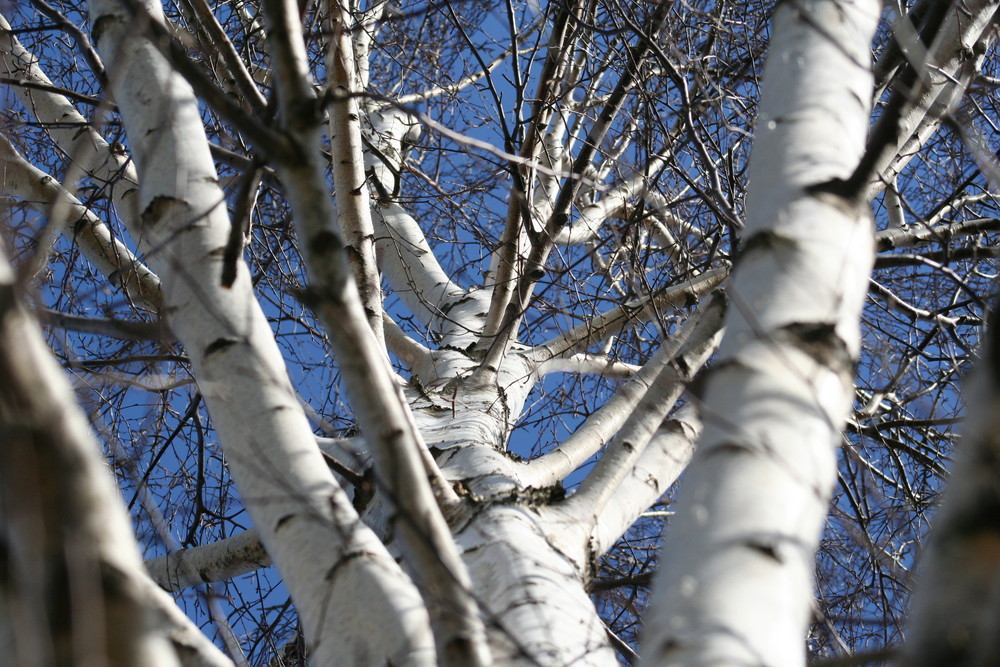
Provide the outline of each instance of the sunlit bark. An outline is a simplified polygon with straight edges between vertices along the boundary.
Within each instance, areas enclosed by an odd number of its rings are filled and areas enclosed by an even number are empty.
[[[646,621],[645,656],[650,664],[703,665],[736,664],[794,665],[803,663],[802,646],[811,604],[813,558],[836,472],[835,449],[853,392],[853,361],[859,352],[859,316],[874,252],[870,216],[858,201],[832,187],[851,176],[864,149],[872,79],[869,46],[882,3],[819,1],[783,4],[777,11],[754,147],[743,253],[734,271],[728,292],[731,301],[722,348],[708,382],[700,414],[706,428],[682,485],[677,519],[670,524],[651,614]]]
[[[233,471],[263,539],[295,597],[311,652],[320,663],[365,663],[380,655],[395,661],[430,659],[431,650],[424,611],[414,588],[382,546],[362,524],[316,448],[311,429],[295,397],[269,327],[252,294],[245,266],[238,262],[236,280],[230,288],[221,287],[221,250],[226,244],[230,224],[191,88],[167,63],[150,40],[136,34],[137,19],[116,2],[96,2],[90,7],[98,45],[108,64],[128,134],[137,138],[131,146],[141,175],[139,201],[142,214],[142,238],[163,278],[164,306],[172,328],[187,349]],[[350,602],[363,592],[370,603],[362,615]],[[146,6],[152,21],[160,14],[157,6]],[[340,633],[355,637],[351,642],[338,641]]]
[[[227,661],[180,611],[183,606],[237,660],[274,664],[610,665],[638,659],[638,624],[645,620],[648,663],[795,665],[873,644],[857,609],[879,609],[882,637],[893,636],[923,518],[942,476],[958,408],[953,379],[970,356],[996,256],[997,194],[988,159],[995,103],[984,91],[997,2],[915,2],[891,36],[878,0],[788,0],[771,9],[728,3],[528,3],[245,0],[93,0],[86,30],[73,0],[35,1],[0,19],[0,77],[20,106],[4,116],[0,196],[19,318],[37,317],[75,386],[52,404],[83,403],[129,496],[151,576],[143,576],[121,516],[104,537],[129,550],[133,615],[120,626],[125,646],[199,665]],[[952,640],[995,611],[987,583],[994,566],[984,558],[928,589],[913,625],[935,648],[991,657],[991,642]],[[982,531],[956,536],[948,508],[927,568],[982,555]],[[0,591],[0,649],[6,653],[24,626],[9,588]],[[0,350],[28,370],[43,350],[36,331],[29,356],[14,341]],[[953,503],[975,505],[983,480],[959,465],[972,482]],[[761,109],[756,100],[767,41],[772,41]],[[20,533],[5,546],[22,560],[31,540]],[[34,385],[64,379],[51,362]],[[889,592],[858,585],[867,572]],[[35,394],[0,386],[13,402]],[[815,552],[826,510],[829,539]],[[31,651],[64,649],[42,637]],[[952,625],[932,614],[937,599]]]

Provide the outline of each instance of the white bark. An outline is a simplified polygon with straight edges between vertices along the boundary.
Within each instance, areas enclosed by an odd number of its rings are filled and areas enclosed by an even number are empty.
[[[420,127],[405,114],[395,109],[386,109],[367,114],[369,148],[365,154],[365,169],[380,192],[380,200],[372,210],[379,264],[387,281],[417,319],[442,346],[465,348],[477,339],[483,328],[489,295],[485,290],[467,290],[452,280],[438,262],[416,220],[393,198],[399,186],[399,173],[403,166],[403,143],[416,141]]]
[[[365,314],[379,347],[385,349],[382,318],[382,295],[380,275],[376,265],[375,236],[370,209],[370,198],[364,170],[360,107],[356,94],[360,89],[351,32],[353,28],[346,3],[342,0],[329,0],[326,7],[331,37],[328,44],[326,61],[329,93],[333,99],[328,112],[334,185],[337,196],[337,217],[341,234],[346,244],[346,251]]]
[[[687,380],[682,375],[696,372],[705,361],[703,354],[707,341],[715,336],[721,326],[722,304],[719,300],[703,312],[695,314],[688,323],[665,343],[635,377],[625,384],[602,406],[585,420],[572,435],[549,452],[529,463],[523,478],[530,486],[548,486],[563,479],[589,459],[614,436],[617,441],[626,438],[628,447],[635,447],[635,456],[641,455],[647,439],[685,387]],[[650,423],[640,428],[650,430],[636,442],[634,433],[630,434],[626,423],[644,403],[646,412],[664,411]],[[599,464],[602,474],[626,476],[635,462],[624,461],[620,464]],[[585,506],[578,511],[578,520],[587,520],[591,508]],[[618,486],[621,478],[611,481],[608,491]],[[593,483],[595,470],[584,483],[584,487]],[[648,395],[653,385],[659,390]],[[716,345],[710,344],[710,351],[714,351]]]
[[[634,377],[630,378],[614,395],[592,414],[565,440],[548,452],[529,462],[523,477],[528,485],[542,487],[557,483],[585,463],[608,441],[627,419],[632,410],[647,392],[652,382],[663,368],[673,359],[672,350],[664,344]]]
[[[482,328],[487,295],[484,291],[469,291],[452,281],[439,265],[416,221],[398,204],[390,203],[373,209],[380,263],[386,278],[409,309],[423,325],[445,345],[464,348],[475,339]]]
[[[629,379],[639,372],[640,367],[611,359],[603,355],[581,353],[563,358],[553,358],[541,364],[537,371],[540,376],[558,372],[567,373],[589,374],[607,378]]]
[[[773,666],[802,664],[805,629],[809,619],[813,558],[835,473],[835,445],[852,396],[852,360],[859,350],[859,316],[874,252],[869,214],[838,195],[809,188],[850,177],[861,155],[866,135],[872,82],[869,45],[882,7],[876,0],[852,2],[810,0],[778,6],[751,166],[745,249],[729,285],[731,302],[722,349],[708,381],[701,417],[706,426],[678,499],[678,517],[671,523],[646,628],[644,655],[649,664],[693,665],[762,664]]]
[[[235,577],[271,564],[271,560],[260,541],[258,531],[251,529],[217,542],[197,547],[177,550],[167,555],[146,561],[145,565],[153,581],[166,591],[177,591],[207,583],[215,582]]]
[[[0,192],[28,201],[35,201],[47,204],[60,203],[67,211],[63,225],[62,233],[72,239],[91,263],[116,287],[121,286],[133,301],[155,310],[161,305],[160,280],[119,240],[114,237],[106,225],[53,178],[25,160],[5,137],[0,134],[0,161],[4,166],[0,179]]]
[[[286,130],[295,159],[283,160],[279,166],[309,269],[312,293],[309,298],[326,327],[346,382],[348,396],[377,465],[378,480],[395,509],[392,522],[407,564],[414,575],[430,616],[438,659],[444,664],[484,665],[490,660],[485,633],[467,573],[454,544],[439,504],[454,503],[454,493],[443,479],[423,443],[366,314],[361,296],[349,273],[342,241],[332,227],[333,213],[319,151],[318,117],[309,111],[314,99],[297,4],[286,0],[266,0],[262,5]],[[276,562],[281,562],[278,554],[264,541]]]
[[[94,179],[102,181],[128,231],[137,239],[140,226],[135,169],[123,151],[113,149],[106,141],[63,95],[44,89],[52,84],[39,66],[37,57],[26,50],[14,37],[5,18],[0,15],[0,72],[32,84],[39,84],[42,89],[25,86],[12,86],[11,90],[22,104],[47,131],[59,148],[79,165],[80,169]]]
[[[694,376],[718,346],[723,316],[725,312],[723,295],[717,294],[705,302],[707,306],[687,324],[688,331],[681,331],[676,338],[680,341],[670,361],[659,372],[646,393],[630,412],[628,418],[612,440],[601,458],[573,495],[561,504],[560,510],[576,517],[590,531],[598,521],[607,504],[637,463],[663,420]]]
[[[952,4],[929,49],[925,48],[907,20],[897,22],[897,37],[911,66],[917,69],[917,79],[912,90],[898,90],[901,107],[899,115],[891,113],[883,114],[872,129],[870,142],[880,149],[873,166],[874,180],[867,191],[870,200],[893,182],[945,119],[978,71],[982,55],[993,38],[991,26],[1000,3],[995,0],[969,0]],[[884,146],[878,146],[878,142],[891,136]]]
[[[254,299],[245,265],[238,261],[236,280],[230,289],[221,288],[221,252],[228,238],[229,222],[192,90],[168,65],[153,44],[139,33],[122,4],[99,0],[90,5],[97,44],[111,70],[111,78],[141,177],[142,238],[163,279],[165,307],[173,330],[186,347],[234,476],[267,549],[277,564],[300,613],[311,654],[319,664],[353,664],[388,659],[397,662],[432,660],[433,649],[420,596],[374,535],[360,524],[351,505],[325,465],[291,384],[268,323]],[[368,602],[362,614],[353,603],[362,595]],[[160,17],[159,7],[145,5],[151,16]]]
[[[261,17],[241,0],[229,8],[257,31],[240,48],[269,50],[268,69],[245,69],[225,43],[206,50],[249,93],[238,109],[263,107],[252,76],[272,83],[274,114],[252,125],[225,110],[208,76],[192,86],[223,119],[214,129],[267,161],[266,203],[290,207],[310,284],[297,295],[324,322],[359,436],[317,439],[292,384],[241,260],[232,285],[219,285],[230,224],[203,131],[204,106],[163,58],[165,40],[142,38],[150,18],[163,19],[155,0],[94,0],[93,33],[104,53],[141,181],[121,148],[111,149],[51,85],[0,20],[0,71],[44,88],[13,88],[87,174],[117,184],[111,194],[140,248],[164,278],[165,313],[190,359],[231,472],[256,528],[221,542],[178,551],[146,563],[159,585],[176,590],[234,576],[275,561],[301,619],[310,659],[317,664],[615,664],[614,646],[587,592],[601,557],[688,466],[702,419],[707,426],[685,486],[648,624],[651,663],[791,665],[801,661],[815,543],[833,475],[836,434],[850,400],[850,366],[858,351],[857,321],[873,246],[868,218],[841,188],[861,156],[869,117],[869,53],[878,0],[789,0],[779,4],[776,44],[767,72],[768,94],[757,128],[744,248],[726,247],[702,216],[683,221],[671,210],[700,197],[736,228],[733,203],[739,199],[740,140],[701,145],[720,126],[691,117],[733,92],[714,88],[715,54],[709,50],[675,74],[683,101],[676,132],[660,143],[640,110],[663,102],[635,98],[648,78],[669,76],[679,52],[660,35],[591,30],[603,18],[601,2],[554,2],[538,25],[553,25],[532,110],[517,47],[532,32],[514,26],[522,8],[508,4],[512,45],[483,71],[510,56],[517,98],[514,144],[503,151],[384,101],[360,102],[396,89],[384,77],[406,59],[368,70],[377,30],[412,18],[384,1],[329,0],[330,14],[314,17],[327,39],[326,88],[315,94],[299,1],[261,0]],[[482,285],[461,285],[437,259],[423,229],[439,228],[398,196],[418,119],[449,140],[502,157],[514,171],[506,226]],[[604,295],[643,293],[533,348],[518,342],[528,306],[554,244],[587,242]],[[540,443],[545,455],[526,463],[509,452],[511,436],[539,379],[555,371],[629,378],[622,388],[562,443]],[[730,276],[727,257],[737,257],[727,338],[704,395],[667,419],[686,383],[713,349],[716,326],[665,334],[659,352],[642,366],[616,360],[630,342],[612,343],[616,334],[670,312],[676,317]],[[19,197],[61,201],[91,229],[101,228],[80,203],[17,156],[2,185]],[[994,219],[943,225],[943,208],[929,226],[887,230],[876,238],[883,248],[999,227]],[[638,201],[650,207],[640,243],[616,246],[605,221],[634,216]],[[681,272],[670,287],[649,286],[670,264],[627,260],[649,239]],[[105,272],[134,256],[107,232],[90,251]],[[405,331],[382,312],[381,278],[414,315]],[[884,298],[907,313],[953,327],[961,320],[909,305],[887,288]],[[121,334],[113,321],[56,316],[64,327]],[[607,447],[576,493],[564,499],[562,482]],[[590,60],[603,40],[628,48],[623,63]],[[918,143],[946,109],[932,104],[915,131]],[[170,630],[175,646],[206,641],[178,622]],[[389,368],[379,334],[410,376],[406,383]],[[425,94],[456,93],[480,76],[479,72],[451,86],[431,86]],[[328,111],[332,162],[321,154],[324,111]],[[674,6],[662,2],[636,13],[663,18]],[[654,155],[643,170],[628,170],[633,155]],[[585,305],[569,299],[564,314],[577,318]],[[653,345],[639,327],[636,355]],[[730,153],[728,166],[709,156],[716,148]],[[204,0],[187,0],[211,24]],[[713,268],[689,269],[716,251]],[[954,16],[985,6],[957,2]],[[671,152],[683,135],[699,146]],[[723,5],[718,6],[717,35],[725,35]],[[676,177],[698,162],[705,172]],[[733,180],[724,194],[721,173]]]
[[[524,664],[550,666],[568,665],[613,665],[617,662],[607,640],[603,624],[583,588],[582,582],[587,572],[587,563],[582,554],[564,553],[554,548],[568,528],[553,516],[526,506],[497,504],[485,510],[476,520],[456,529],[456,539],[463,550],[463,557],[475,582],[489,623],[494,659],[497,664]]]
[[[577,326],[544,343],[534,347],[524,354],[537,363],[541,363],[550,358],[585,349],[591,345],[617,334],[629,326],[637,319],[645,319],[649,311],[660,311],[671,306],[680,306],[688,299],[705,295],[721,283],[730,274],[727,267],[708,270],[692,279],[657,292],[649,297],[642,297],[602,313],[590,321]]]
[[[437,459],[444,474],[462,493],[468,503],[449,510],[452,530],[473,584],[485,620],[494,664],[576,664],[609,665],[615,663],[602,624],[582,585],[591,573],[581,527],[568,526],[563,514],[545,509],[557,488],[529,488],[523,477],[525,466],[508,458],[504,453],[516,415],[520,414],[536,379],[533,362],[521,354],[511,354],[498,371],[496,385],[479,385],[470,373],[476,362],[457,350],[436,350],[433,367],[424,367],[419,389],[408,389],[408,398],[417,425],[428,447],[438,452]]]
[[[653,160],[636,176],[604,193],[598,201],[583,207],[578,216],[558,232],[554,242],[558,245],[569,245],[587,242],[596,238],[600,228],[606,220],[619,212],[629,200],[641,192],[649,180],[650,174],[654,174],[662,168],[665,160],[658,158]]]
[[[671,487],[688,465],[695,451],[695,442],[701,431],[695,408],[689,404],[672,417],[663,422],[639,458],[598,517],[591,534],[589,545],[594,559],[598,558],[609,551],[631,525]]]

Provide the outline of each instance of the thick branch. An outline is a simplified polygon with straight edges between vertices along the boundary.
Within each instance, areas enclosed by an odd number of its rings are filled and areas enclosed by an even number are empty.
[[[385,347],[382,317],[382,295],[380,275],[376,263],[375,236],[370,209],[370,197],[365,172],[362,145],[361,116],[356,92],[359,84],[351,35],[350,14],[344,0],[328,0],[327,7],[330,36],[326,57],[328,82],[330,139],[338,224],[346,245],[345,250],[366,317],[378,344],[383,351]]]
[[[297,154],[294,161],[283,161],[278,167],[290,201],[312,281],[308,301],[323,319],[339,361],[349,398],[366,439],[372,445],[378,477],[396,508],[395,524],[407,562],[417,576],[434,628],[439,660],[446,664],[480,665],[488,662],[485,634],[468,575],[460,559],[427,477],[440,474],[416,431],[401,392],[391,376],[385,355],[375,337],[347,265],[343,242],[332,227],[333,214],[320,153],[319,113],[315,105],[297,6],[289,0],[266,0],[262,3],[286,130]],[[438,481],[438,493],[447,494],[451,488]]]
[[[264,542],[294,600],[315,661],[326,664],[348,664],[359,655],[379,655],[394,662],[423,661],[433,652],[428,622],[417,591],[372,532],[361,524],[346,494],[337,483],[316,446],[310,426],[294,390],[267,320],[254,298],[249,273],[241,259],[236,262],[235,280],[228,289],[218,284],[230,224],[193,91],[136,26],[128,8],[113,0],[95,0],[90,9],[99,48],[111,71],[125,128],[142,179],[141,200],[143,241],[147,243],[164,285],[164,299],[171,326],[185,347],[227,457],[228,466]],[[362,614],[352,602],[362,590],[368,602]],[[161,18],[159,5],[150,3],[142,10]],[[338,641],[338,633],[347,633],[353,641]]]
[[[7,20],[0,15],[0,71],[29,83],[38,84],[40,88],[14,86],[13,91],[23,105],[47,131],[61,151],[72,157],[91,178],[103,184],[130,234],[136,239],[141,238],[141,227],[139,219],[137,178],[134,166],[123,152],[113,149],[65,97],[52,91],[52,83],[38,65],[38,59],[24,48],[14,36]]]
[[[895,85],[895,89],[886,109],[872,128],[864,160],[859,165],[851,179],[851,186],[871,199],[891,183],[940,125],[976,74],[979,61],[986,48],[981,39],[991,40],[991,25],[999,4],[996,0],[970,0],[966,2],[932,3],[930,11],[948,11],[937,30],[930,48],[926,50],[909,22],[902,20],[897,25],[897,39],[909,61]]]
[[[714,326],[718,331],[723,310],[721,300],[711,300],[706,310],[694,314],[680,331],[665,342],[652,358],[602,406],[585,420],[568,439],[546,454],[528,463],[524,481],[529,486],[544,487],[560,481],[593,456],[632,416],[642,402],[655,404],[664,403],[669,411],[673,402],[661,395],[645,399],[652,384],[660,382],[660,390],[673,391],[670,378],[665,377],[667,365],[676,365],[682,353],[705,343],[692,341],[691,337],[697,333],[699,337],[716,333],[708,330]]]
[[[632,470],[653,436],[688,384],[718,346],[725,309],[725,298],[718,292],[707,304],[703,312],[689,324],[690,330],[677,336],[684,342],[659,373],[613,439],[597,464],[584,480],[578,490],[563,503],[563,510],[576,517],[590,530],[595,526],[606,505]]]
[[[598,517],[591,536],[590,545],[593,557],[598,558],[612,548],[630,526],[673,485],[690,462],[695,450],[695,442],[701,431],[701,423],[693,406],[689,404],[661,424],[641,456],[618,487]]]
[[[263,546],[256,530],[248,530],[231,537],[207,545],[179,550],[164,556],[146,561],[145,565],[153,581],[166,591],[179,591],[206,583],[216,582],[235,577],[271,565],[271,560]]]

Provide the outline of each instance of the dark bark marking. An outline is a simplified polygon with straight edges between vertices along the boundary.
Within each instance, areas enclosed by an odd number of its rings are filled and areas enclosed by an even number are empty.
[[[836,332],[834,324],[825,322],[788,323],[782,330],[791,340],[792,344],[821,364],[837,372],[845,372],[852,368],[854,361],[845,343]]]
[[[204,354],[207,357],[213,354],[224,350],[238,343],[238,339],[231,337],[220,337],[215,340],[207,346],[206,346]]]
[[[109,28],[111,24],[119,21],[119,17],[109,14],[105,14],[95,19],[91,33],[91,38],[94,44],[98,44],[105,31]]]
[[[153,198],[141,214],[141,218],[142,224],[151,226],[157,224],[169,211],[175,203],[183,203],[181,199],[165,195],[160,195]]]
[[[340,251],[343,247],[341,240],[337,234],[328,230],[324,230],[312,236],[310,240],[310,251],[316,254],[321,255]]]
[[[859,177],[856,172],[849,179],[835,178],[822,182],[810,185],[803,188],[805,192],[827,205],[841,211],[847,215],[854,215],[860,212],[866,204],[865,198],[867,193],[867,187],[868,181],[866,176]]]
[[[746,541],[745,546],[750,549],[768,558],[773,560],[779,564],[784,564],[784,560],[778,551],[776,545],[758,538],[751,538]]]
[[[797,245],[796,241],[774,230],[767,229],[756,233],[744,240],[738,263],[745,257],[750,254],[757,251],[766,251],[789,250],[794,249]]]
[[[357,513],[361,515],[374,498],[376,489],[376,483],[374,469],[369,466],[355,483],[355,491],[352,503]]]
[[[743,443],[730,441],[726,442],[721,442],[705,450],[705,458],[722,455],[750,454],[754,451],[753,448]]]
[[[346,566],[351,561],[362,557],[372,555],[366,552],[352,551],[344,554],[327,572],[324,578],[327,581],[332,581],[336,576],[339,570]]]

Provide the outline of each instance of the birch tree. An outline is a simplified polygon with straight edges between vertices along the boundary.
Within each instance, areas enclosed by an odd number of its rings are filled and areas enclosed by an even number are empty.
[[[997,5],[994,1],[786,0],[782,2],[435,2],[240,0],[34,0],[0,7],[0,77],[7,100],[0,128],[0,509],[4,566],[0,598],[4,655],[17,664],[496,665],[702,664],[869,664],[898,651],[919,548],[944,485],[964,409],[958,382],[974,356],[997,271]],[[980,618],[992,601],[955,593],[953,618]],[[928,581],[951,561],[934,555],[922,566]],[[970,590],[995,585],[991,560]],[[918,611],[913,640],[935,641]],[[991,403],[969,403],[985,425]]]

